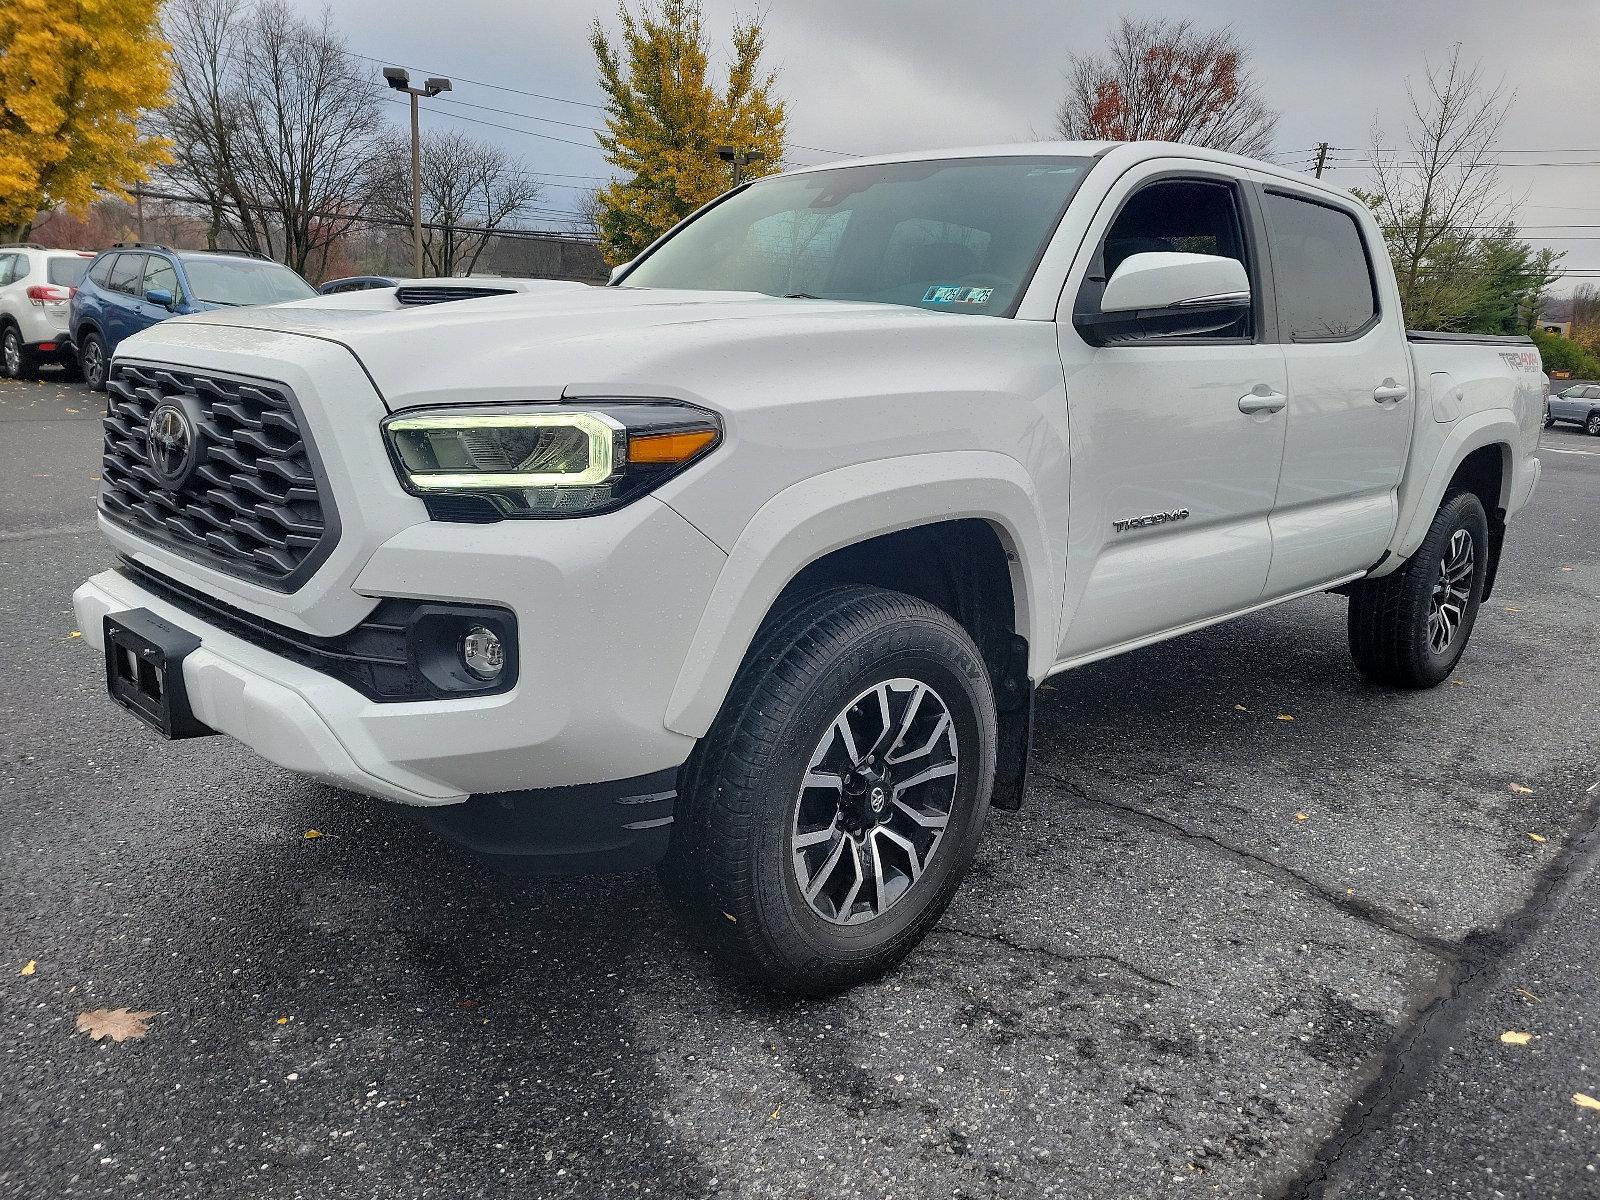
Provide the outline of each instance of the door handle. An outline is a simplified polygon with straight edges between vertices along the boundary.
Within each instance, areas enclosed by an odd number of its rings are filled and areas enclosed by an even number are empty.
[[[1252,392],[1240,398],[1237,406],[1242,413],[1253,414],[1260,412],[1275,413],[1286,407],[1287,397],[1281,393],[1270,391],[1266,392]]]
[[[1375,389],[1373,396],[1376,403],[1397,402],[1405,399],[1409,393],[1407,387],[1395,384],[1387,380],[1385,384]]]

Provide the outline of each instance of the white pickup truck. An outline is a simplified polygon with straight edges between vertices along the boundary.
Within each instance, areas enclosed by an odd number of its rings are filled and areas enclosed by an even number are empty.
[[[1406,333],[1379,228],[1350,194],[1267,164],[1180,145],[1049,143],[885,157],[797,171],[737,187],[678,226],[600,288],[556,284],[524,294],[413,308],[385,290],[173,319],[123,342],[110,372],[100,524],[121,560],[76,591],[76,612],[117,700],[172,737],[225,732],[287,769],[420,808],[444,836],[529,870],[660,868],[668,892],[739,968],[782,990],[826,993],[885,970],[937,921],[968,868],[990,808],[1021,804],[1036,688],[1049,675],[1320,590],[1347,593],[1354,663],[1379,686],[1432,687],[1452,672],[1494,578],[1506,526],[1536,484],[1543,385],[1539,356],[1526,340]]]

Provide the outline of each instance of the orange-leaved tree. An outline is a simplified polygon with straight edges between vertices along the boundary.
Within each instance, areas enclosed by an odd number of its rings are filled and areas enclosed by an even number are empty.
[[[25,239],[39,212],[61,204],[81,213],[102,189],[126,198],[128,188],[146,179],[149,168],[166,160],[166,142],[139,132],[140,112],[163,103],[168,83],[167,48],[157,30],[157,0],[6,0],[0,4],[0,241]]]
[[[1071,56],[1067,76],[1067,92],[1057,111],[1056,129],[1063,138],[1074,140],[1160,140],[1182,142],[1258,157],[1270,151],[1279,115],[1264,103],[1246,67],[1247,52],[1229,29],[1200,30],[1187,20],[1123,18],[1108,38],[1105,52]]]
[[[776,75],[761,68],[764,34],[758,17],[734,25],[732,59],[725,86],[719,91],[708,77],[708,47],[698,4],[691,0],[648,0],[636,16],[623,4],[619,9],[621,38],[614,43],[597,20],[590,37],[607,103],[606,131],[599,135],[599,143],[621,178],[597,192],[597,222],[604,254],[612,264],[630,259],[661,233],[730,186],[730,169],[717,155],[727,146],[752,159],[742,170],[747,178],[779,170],[786,149],[784,104],[775,94]]]

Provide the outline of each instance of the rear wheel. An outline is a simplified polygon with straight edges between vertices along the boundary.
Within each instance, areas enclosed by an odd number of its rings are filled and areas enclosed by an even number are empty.
[[[790,611],[759,638],[688,773],[680,813],[661,877],[680,908],[731,966],[780,991],[823,996],[879,975],[907,955],[943,912],[970,865],[987,811],[993,780],[996,736],[994,702],[986,668],[967,634],[946,613],[916,598],[876,589],[849,586],[822,593]]]
[[[14,326],[7,325],[0,337],[0,368],[6,377],[17,379],[35,378],[37,374],[37,356],[25,346],[19,330]]]
[[[1436,686],[1451,674],[1465,649],[1483,593],[1488,563],[1488,523],[1481,501],[1472,492],[1449,491],[1420,547],[1403,567],[1387,576],[1358,584],[1351,592],[1348,617],[1349,646],[1358,668],[1373,681],[1397,687],[1424,688]]]
[[[83,381],[92,391],[104,391],[107,383],[107,359],[104,344],[99,334],[90,331],[80,337],[79,358]]]

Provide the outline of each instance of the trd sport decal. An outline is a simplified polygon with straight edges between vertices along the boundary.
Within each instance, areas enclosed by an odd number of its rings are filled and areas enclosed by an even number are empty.
[[[1187,519],[1191,512],[1186,508],[1174,510],[1130,518],[1114,520],[1113,525],[1116,531],[1120,532]]]

